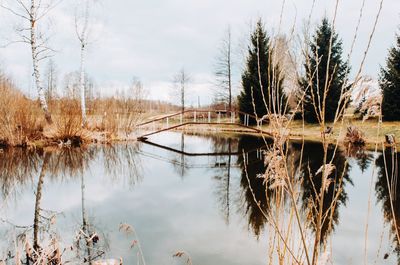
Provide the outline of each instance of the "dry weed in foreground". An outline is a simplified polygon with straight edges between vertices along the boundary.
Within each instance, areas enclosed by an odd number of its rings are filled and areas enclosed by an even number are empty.
[[[299,100],[296,107],[293,111],[302,113],[303,123],[303,143],[301,153],[296,164],[294,163],[289,151],[289,142],[285,135],[293,119],[293,115],[286,121],[280,120],[277,110],[282,109],[286,110],[286,106],[268,106],[267,102],[263,102],[270,118],[271,117],[270,125],[274,141],[272,146],[265,141],[268,148],[265,159],[266,173],[260,176],[265,179],[265,189],[271,189],[273,193],[269,209],[263,209],[254,192],[246,169],[246,175],[254,201],[270,227],[268,250],[268,264],[303,264],[312,265],[333,263],[331,252],[330,237],[332,233],[325,234],[327,230],[332,232],[334,225],[334,213],[342,193],[342,188],[345,169],[341,175],[335,169],[334,162],[337,158],[339,150],[339,138],[334,139],[335,144],[331,146],[330,141],[331,134],[325,133],[327,126],[331,126],[330,131],[342,131],[344,126],[344,115],[345,107],[350,100],[350,96],[355,83],[350,86],[347,93],[348,78],[347,74],[340,93],[340,98],[332,124],[327,124],[326,117],[327,105],[327,98],[331,88],[331,81],[334,75],[330,69],[337,67],[331,65],[334,34],[332,29],[327,55],[318,54],[318,49],[310,51],[309,44],[312,40],[309,35],[312,15],[314,7],[316,1],[313,1],[308,22],[306,26],[304,39],[301,47],[305,60],[306,68],[311,69],[310,64],[312,57],[319,58],[325,55],[327,76],[322,77],[325,82],[313,83],[314,78],[321,79],[318,67],[308,74],[309,79],[308,86],[299,96]],[[312,169],[308,161],[303,161],[304,139],[304,100],[311,102],[317,115],[321,134],[321,144],[323,152],[321,163]],[[381,13],[383,0],[381,0],[364,54],[363,59],[357,71],[356,80],[358,80],[361,72]],[[363,134],[354,128],[347,130],[347,140],[352,143],[361,145],[363,141]],[[310,183],[311,189],[307,205],[304,210],[300,203],[304,192],[301,188],[304,182]],[[334,30],[338,13],[339,1],[335,2],[334,14],[330,23]],[[259,78],[261,92],[266,91],[273,94],[274,86],[262,88],[260,66],[258,64]],[[309,173],[301,174],[301,165],[308,165]],[[275,64],[275,52],[271,51],[271,65]],[[359,25],[357,25],[354,36],[354,42],[357,37]],[[306,91],[311,91],[311,98],[306,98]],[[281,18],[286,1],[282,2]],[[268,73],[270,78],[274,78],[275,73]],[[353,46],[347,58],[350,59],[353,50]],[[362,17],[364,4],[359,12]],[[345,157],[344,167],[349,163]],[[258,61],[260,61],[260,52],[258,51]],[[279,101],[279,97],[271,101]],[[256,99],[252,98],[253,106]],[[296,76],[303,76],[300,72]],[[316,46],[321,45],[314,42]]]
[[[174,258],[184,258],[187,265],[193,265],[190,255],[187,252],[183,251],[179,251],[174,254],[173,255]]]
[[[365,144],[364,133],[358,128],[354,126],[348,126],[347,129],[346,135],[344,141],[345,145],[348,146],[348,145],[357,146],[361,147],[366,145]]]
[[[119,231],[125,234],[130,237],[132,236],[132,239],[130,247],[132,249],[137,246],[137,255],[139,259],[138,262],[138,264],[146,265],[145,259],[143,253],[140,241],[133,226],[126,223],[121,223],[119,227]]]
[[[101,260],[95,261],[91,264],[94,265],[122,265],[123,263],[123,261],[121,257],[118,261],[118,259],[113,259]]]

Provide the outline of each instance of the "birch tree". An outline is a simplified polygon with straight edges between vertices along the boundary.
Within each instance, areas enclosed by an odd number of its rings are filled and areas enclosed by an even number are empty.
[[[49,13],[60,1],[47,0],[8,0],[0,2],[0,6],[8,11],[19,19],[23,21],[23,26],[17,29],[16,30],[20,38],[17,42],[25,43],[30,45],[31,51],[33,74],[40,104],[45,116],[47,122],[51,124],[52,120],[45,94],[45,90],[41,81],[41,75],[39,65],[41,61],[50,57],[53,50],[48,46],[48,37],[40,30],[39,26],[43,20]]]
[[[179,98],[182,113],[183,112],[185,111],[186,95],[188,85],[191,80],[190,76],[187,73],[183,67],[174,77],[174,87],[175,91]]]
[[[81,103],[82,119],[82,127],[86,126],[87,120],[86,112],[85,89],[85,55],[89,37],[89,27],[90,5],[89,0],[84,0],[85,4],[83,12],[80,14],[76,13],[75,18],[75,26],[77,37],[79,41],[80,45],[80,79],[79,83]]]
[[[226,31],[225,35],[220,44],[219,53],[216,58],[214,76],[215,74],[216,84],[218,88],[215,94],[215,99],[217,103],[227,103],[230,111],[232,108],[232,48],[231,33],[231,29],[229,26]]]

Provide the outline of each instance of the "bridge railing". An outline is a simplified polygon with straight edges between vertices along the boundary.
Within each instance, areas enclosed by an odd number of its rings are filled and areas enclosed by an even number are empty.
[[[190,122],[191,123],[239,123],[245,126],[250,126],[250,119],[259,120],[254,115],[246,113],[239,111],[215,110],[187,110],[185,111],[171,114],[138,124],[137,127],[142,127],[148,125],[152,125],[161,124],[167,127],[171,126]],[[266,121],[262,121],[257,125],[262,125]],[[240,115],[243,117],[243,121],[239,120]]]
[[[271,135],[269,132],[263,130],[262,125],[266,121],[262,119],[258,119],[253,115],[238,111],[214,110],[193,110],[193,109],[167,115],[147,121],[137,125],[137,129],[143,129],[147,132],[138,138],[142,138],[165,131],[171,130],[188,125],[214,125],[218,124],[225,125],[233,125],[248,129],[256,132]],[[250,120],[257,120],[257,126],[255,127],[251,126]]]

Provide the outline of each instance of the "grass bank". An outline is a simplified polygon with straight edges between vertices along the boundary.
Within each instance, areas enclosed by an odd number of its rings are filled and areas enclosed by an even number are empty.
[[[348,120],[341,126],[337,125],[333,130],[333,133],[328,137],[328,141],[335,143],[343,143],[345,138],[346,132],[348,126],[354,126],[361,130],[364,135],[367,150],[374,150],[377,143],[379,151],[382,149],[382,145],[385,141],[385,134],[394,134],[396,139],[400,139],[400,122],[384,122],[380,124],[375,120],[366,121],[356,120]],[[289,133],[289,138],[293,141],[303,141],[301,140],[319,142],[321,141],[321,135],[320,126],[317,124],[308,124],[301,121],[292,121],[288,127]],[[259,135],[261,134],[242,127],[231,125],[233,126],[223,125],[191,125],[179,128],[176,130],[189,132],[193,133],[214,134],[216,133],[229,135],[234,134],[244,134]],[[261,129],[267,132],[272,132],[272,128],[268,125],[264,125]],[[397,143],[397,147],[400,147],[400,143]],[[327,126],[331,126],[333,125],[328,123]]]

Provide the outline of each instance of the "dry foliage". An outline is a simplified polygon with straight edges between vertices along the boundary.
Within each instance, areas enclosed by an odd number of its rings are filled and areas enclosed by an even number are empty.
[[[76,100],[68,100],[64,99],[64,100],[58,102],[58,115],[55,115],[55,120],[54,125],[50,127],[46,134],[47,137],[52,139],[60,144],[67,144],[74,146],[78,146],[82,144],[88,138],[82,126],[82,121],[79,102]]]
[[[0,145],[23,146],[27,146],[30,142],[41,138],[43,129],[43,120],[38,119],[40,110],[37,104],[25,97],[22,93],[17,90],[10,79],[0,73]]]
[[[365,145],[364,133],[361,130],[354,126],[351,126],[347,127],[347,130],[344,142],[345,142],[346,146],[350,145],[360,147]]]

